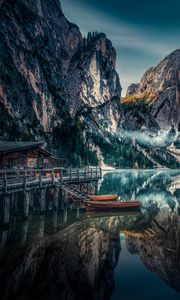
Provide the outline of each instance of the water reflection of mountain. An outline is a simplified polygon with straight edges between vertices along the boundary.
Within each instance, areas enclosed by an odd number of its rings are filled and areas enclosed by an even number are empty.
[[[172,210],[167,203],[162,202],[158,209],[153,210],[151,205],[141,214],[129,216],[125,215],[101,217],[102,216],[79,220],[59,232],[52,235],[43,235],[42,232],[46,226],[42,225],[43,217],[36,227],[36,232],[29,242],[25,244],[23,239],[16,246],[11,247],[11,240],[8,241],[6,250],[0,260],[1,299],[83,299],[110,299],[115,287],[114,270],[117,264],[121,250],[120,236],[120,232],[124,232],[126,239],[127,250],[132,254],[138,254],[145,265],[148,269],[155,272],[174,288],[179,290],[180,269],[179,260],[179,243],[180,233],[178,209],[178,204]],[[28,232],[26,236],[30,238],[30,234]],[[145,227],[147,219],[149,224]]]
[[[67,209],[62,215],[57,215],[57,211],[50,213],[50,220],[46,222],[45,216],[34,216],[24,223],[11,224],[9,230],[5,229],[1,233],[0,248],[0,292],[2,300],[15,299],[21,300],[44,299],[110,299],[115,287],[114,270],[117,265],[121,250],[120,232],[125,233],[127,251],[134,255],[139,255],[147,269],[156,273],[168,284],[176,290],[180,291],[180,241],[179,188],[178,184],[179,178],[177,174],[163,176],[161,172],[145,172],[144,176],[137,171],[132,174],[125,173],[124,178],[118,174],[110,174],[115,179],[105,177],[101,187],[101,192],[116,193],[125,195],[129,198],[134,194],[143,202],[142,213],[129,215],[124,214],[104,216],[100,215],[85,216],[73,213],[73,222],[70,226]],[[78,215],[81,219],[77,220]]]
[[[11,247],[11,241],[7,243],[8,247],[1,258],[0,263],[1,299],[78,299],[110,299],[114,289],[114,269],[117,264],[121,250],[119,234],[121,230],[131,230],[135,224],[141,224],[141,215],[132,214],[132,216],[109,216],[105,217],[99,216],[78,221],[57,233],[51,236],[47,235],[42,236],[42,220],[36,228],[37,239],[34,235],[26,246],[23,239],[16,246]],[[30,238],[30,233],[26,235]]]
[[[178,291],[180,291],[180,225],[179,206],[177,203],[173,209],[167,204],[162,202],[160,208],[158,212],[151,221],[148,231],[144,231],[142,234],[138,234],[135,232],[130,231],[124,232],[128,243],[139,255],[142,261],[147,268],[151,271],[156,273],[168,284],[173,288]]]
[[[154,172],[148,171],[126,171],[112,174],[110,173],[105,176],[101,186],[100,192],[102,193],[106,192],[119,194],[122,198],[129,199],[137,199],[143,202],[141,224],[146,223],[148,224],[148,230],[142,230],[141,233],[137,230],[125,231],[126,241],[128,251],[133,254],[139,254],[144,265],[150,270],[158,274],[165,282],[178,291],[180,291],[180,205],[180,174],[176,171],[158,171]]]
[[[176,171],[157,171],[151,170],[147,171],[137,170],[123,170],[118,172],[105,174],[102,182],[100,188],[100,193],[116,193],[124,199],[136,199],[139,195],[151,192],[151,193],[156,192],[165,192],[165,191],[169,194],[173,195],[176,190],[180,187],[180,174]]]
[[[10,247],[1,261],[0,271],[1,291],[1,299],[95,299],[109,299],[114,286],[114,280],[113,271],[117,263],[120,250],[119,236],[118,232],[114,232],[112,237],[109,230],[102,230],[99,220],[94,219],[78,223],[70,226],[54,236],[46,238],[29,246],[21,248],[11,251]],[[109,227],[113,226],[113,220],[109,220]]]

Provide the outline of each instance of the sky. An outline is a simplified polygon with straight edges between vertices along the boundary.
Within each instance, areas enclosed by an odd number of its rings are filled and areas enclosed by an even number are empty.
[[[120,78],[122,89],[122,95],[125,95],[127,87],[132,83],[139,82],[143,74],[148,68],[156,65],[167,55],[171,52],[180,47],[180,0],[105,0],[60,0],[63,11],[68,20],[78,25],[82,34],[85,35],[90,31],[104,32],[112,42],[117,54],[116,68]]]

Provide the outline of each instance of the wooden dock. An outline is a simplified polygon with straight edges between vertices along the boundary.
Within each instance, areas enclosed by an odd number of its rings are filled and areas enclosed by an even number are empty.
[[[88,195],[87,191],[86,193],[81,191],[77,188],[73,187],[70,185],[61,185],[59,186],[63,192],[67,193],[68,197],[69,195],[76,198],[77,199],[78,199],[83,202],[83,201],[87,201],[90,200],[88,196]]]
[[[0,170],[0,194],[14,192],[19,191],[23,191],[27,189],[40,188],[55,186],[59,184],[71,184],[86,183],[96,181],[101,178],[102,174],[101,169],[97,167],[90,167],[82,169],[59,168],[43,169],[14,169]]]
[[[97,192],[98,181],[102,176],[101,168],[95,167],[89,167],[82,169],[59,168],[43,169],[12,169],[0,170],[0,200],[1,198],[0,206],[1,210],[0,215],[0,224],[9,224],[13,215],[13,213],[20,210],[22,214],[23,220],[28,218],[30,209],[34,209],[34,205],[38,208],[40,215],[49,209],[49,204],[51,204],[53,210],[62,210],[67,209],[69,199],[72,196],[82,201],[88,198],[90,185],[92,182],[95,188],[95,192]],[[47,192],[52,189],[52,199],[48,201]],[[34,198],[34,191],[38,196],[36,200]],[[21,193],[21,199],[17,197]],[[86,192],[83,191],[84,187]]]

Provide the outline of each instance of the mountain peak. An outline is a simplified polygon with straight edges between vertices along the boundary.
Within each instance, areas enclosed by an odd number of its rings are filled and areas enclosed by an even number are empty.
[[[156,128],[159,128],[165,130],[169,129],[172,122],[176,127],[180,120],[180,77],[179,73],[180,61],[180,49],[177,49],[171,53],[164,58],[157,66],[149,68],[144,74],[141,79],[140,83],[136,86],[131,85],[127,91],[127,98],[123,99],[125,104],[134,103],[138,104],[138,108],[132,107],[132,111],[128,110],[129,119],[137,120],[136,128],[139,128],[139,126],[146,126],[148,129],[153,123]],[[124,115],[126,122],[124,123],[129,123],[126,119],[126,111],[127,105],[124,108],[125,115]],[[129,97],[129,92],[131,94]],[[134,121],[133,124],[134,127]]]

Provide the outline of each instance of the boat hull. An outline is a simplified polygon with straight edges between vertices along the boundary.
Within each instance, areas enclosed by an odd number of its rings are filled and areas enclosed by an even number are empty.
[[[114,201],[118,200],[118,195],[89,195],[88,198],[92,201]]]
[[[86,211],[110,211],[127,210],[131,210],[140,208],[141,204],[139,201],[135,201],[117,202],[102,202],[90,201],[86,201],[85,203],[86,207]]]
[[[136,216],[137,217],[142,215],[141,210],[137,208],[138,209],[124,210],[113,210],[97,211],[91,210],[93,211],[86,210],[86,212],[85,217],[89,219],[93,218],[94,220],[94,218],[111,217],[115,217],[113,216],[120,217],[132,217]]]

